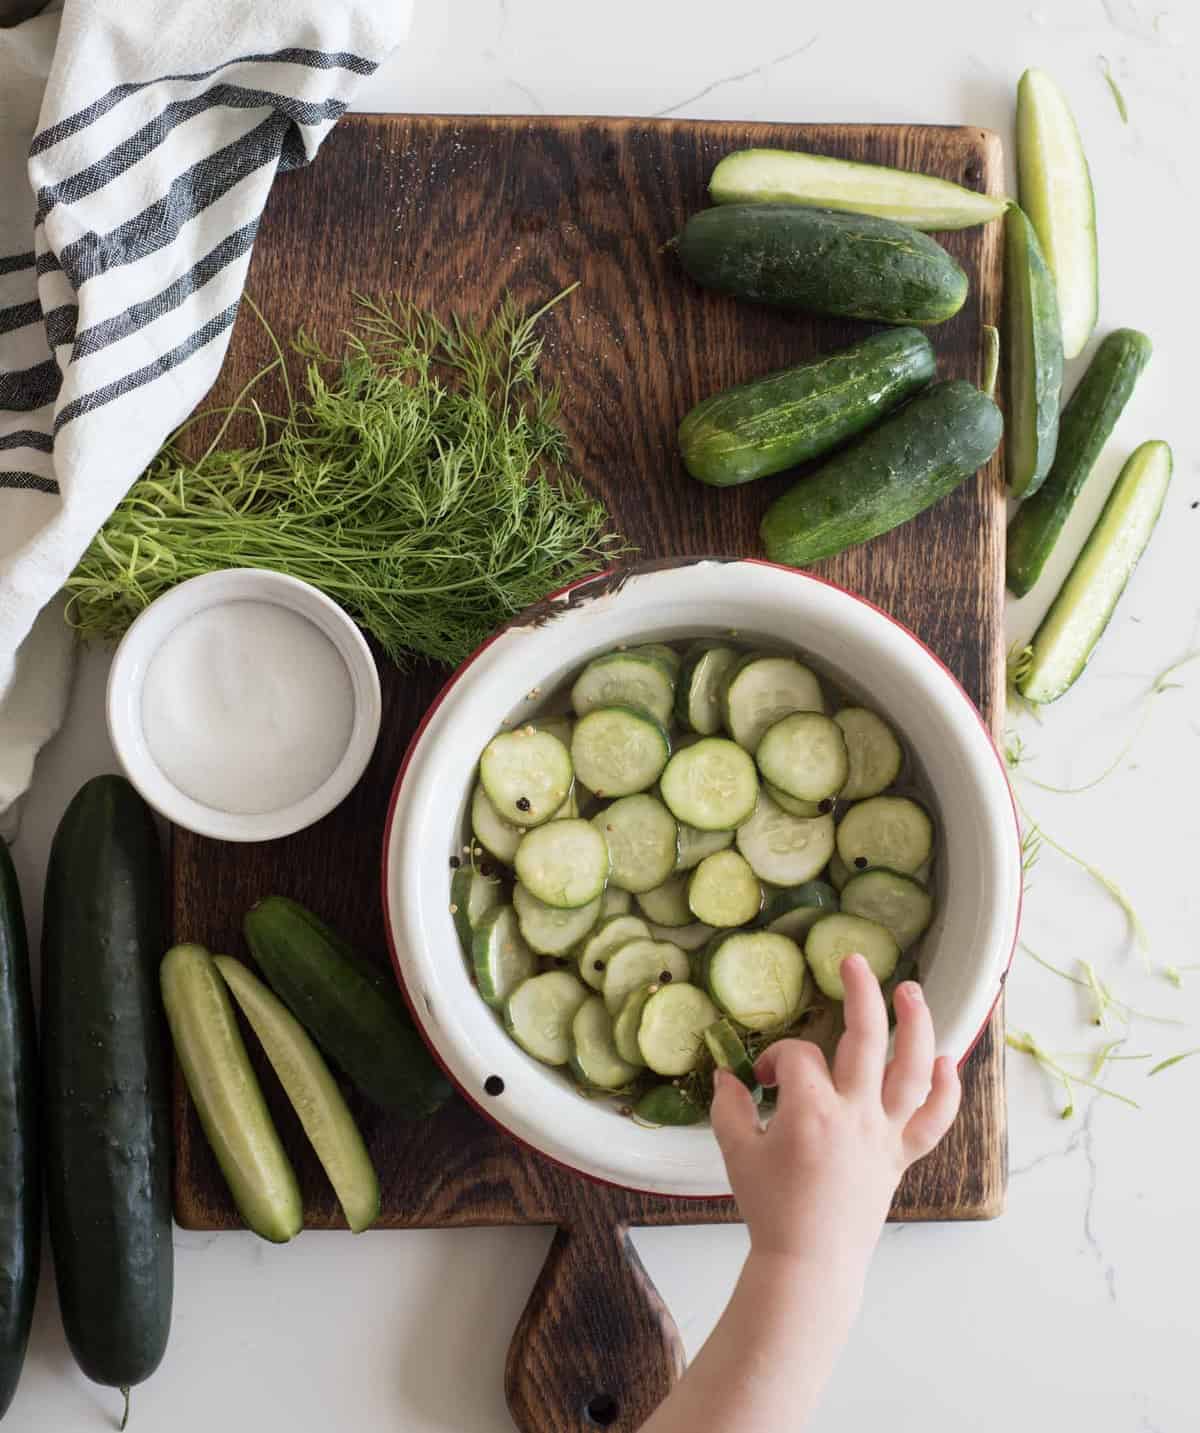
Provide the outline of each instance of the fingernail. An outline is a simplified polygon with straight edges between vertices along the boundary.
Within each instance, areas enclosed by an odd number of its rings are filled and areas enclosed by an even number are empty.
[[[847,955],[844,959],[843,964],[853,963],[856,967],[865,964],[865,959],[859,952],[854,952]]]
[[[917,982],[909,980],[902,983],[901,988],[905,994],[905,998],[917,1004],[923,1003],[923,992],[920,985]]]

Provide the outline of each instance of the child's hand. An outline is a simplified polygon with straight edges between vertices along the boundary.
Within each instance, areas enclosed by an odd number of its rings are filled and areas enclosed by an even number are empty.
[[[934,1061],[934,1032],[919,984],[905,981],[893,994],[897,1023],[894,1058],[887,1064],[888,1020],[881,990],[865,959],[854,954],[843,962],[845,1029],[831,1071],[817,1045],[799,1038],[772,1044],[757,1061],[756,1074],[764,1085],[778,1087],[778,1107],[764,1131],[748,1089],[733,1076],[719,1070],[711,1116],[739,1209],[749,1229],[754,1255],[782,1255],[862,1278],[900,1178],[909,1165],[932,1150],[952,1124],[961,1090],[956,1069],[949,1057]]]

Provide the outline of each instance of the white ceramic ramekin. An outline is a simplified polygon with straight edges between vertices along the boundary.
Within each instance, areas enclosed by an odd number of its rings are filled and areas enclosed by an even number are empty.
[[[234,842],[264,841],[289,835],[316,822],[337,806],[360,778],[373,752],[381,719],[380,684],[373,656],[357,625],[336,603],[308,583],[273,571],[261,569],[228,569],[191,578],[158,598],[129,627],[115,653],[107,688],[107,723],[113,747],[125,774],[148,803],[174,824],[201,835]],[[333,644],[345,663],[353,691],[354,716],[349,740],[340,761],[322,784],[300,800],[279,809],[258,814],[235,814],[204,804],[185,794],[166,776],[150,752],[142,725],[143,686],[150,663],[166,638],[185,620],[213,607],[248,600],[282,605],[308,620]]]
[[[939,829],[937,864],[938,914],[921,947],[922,982],[937,1028],[939,1053],[965,1059],[997,1001],[1015,944],[1021,896],[1019,833],[1005,769],[978,712],[946,667],[905,628],[867,602],[810,575],[760,562],[710,560],[648,566],[616,581],[608,574],[577,585],[518,618],[462,666],[443,689],[410,747],[396,784],[384,845],[383,896],[394,961],[416,1018],[435,1052],[464,1095],[517,1138],[565,1165],[604,1181],[651,1192],[688,1196],[727,1195],[729,1182],[709,1127],[647,1129],[620,1115],[610,1102],[582,1099],[566,1077],[535,1062],[512,1043],[470,982],[449,909],[449,859],[462,845],[465,813],[479,753],[502,721],[527,716],[538,704],[530,692],[549,693],[591,656],[627,643],[737,631],[742,641],[783,643],[809,654],[851,694],[879,709],[897,726],[932,792]]]

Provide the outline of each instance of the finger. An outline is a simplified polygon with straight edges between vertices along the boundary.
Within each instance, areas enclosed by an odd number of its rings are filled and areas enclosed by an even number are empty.
[[[883,1087],[883,1105],[889,1117],[907,1122],[922,1103],[930,1089],[935,1049],[935,1039],[932,1020],[920,987],[915,981],[905,981],[896,988],[893,999],[897,1022],[893,1057],[885,1073]]]
[[[732,1180],[737,1166],[750,1141],[761,1137],[761,1127],[753,1097],[743,1082],[726,1070],[718,1068],[714,1073],[714,1093],[710,1111],[711,1124]]]
[[[957,1069],[952,1058],[943,1056],[936,1060],[933,1069],[931,1090],[924,1102],[908,1122],[904,1132],[904,1147],[910,1162],[925,1156],[936,1146],[951,1126],[957,1113],[961,1095],[961,1086]]]
[[[775,1042],[760,1055],[755,1065],[755,1074],[761,1084],[778,1088],[778,1105],[781,1110],[804,1099],[823,1099],[833,1093],[833,1085],[824,1053],[813,1042],[796,1037]]]
[[[875,1093],[880,1092],[886,1059],[888,1031],[887,1011],[878,982],[863,955],[853,954],[845,957],[839,968],[845,991],[844,1006],[845,1031],[838,1043],[833,1068],[834,1085],[842,1094]]]

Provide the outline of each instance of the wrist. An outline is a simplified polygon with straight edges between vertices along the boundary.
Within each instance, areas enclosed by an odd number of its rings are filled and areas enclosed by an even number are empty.
[[[815,1293],[824,1308],[842,1308],[851,1319],[861,1302],[871,1249],[860,1250],[825,1248],[801,1251],[757,1246],[753,1244],[742,1277],[754,1286],[758,1297],[770,1301],[777,1307],[792,1303],[811,1304]]]

